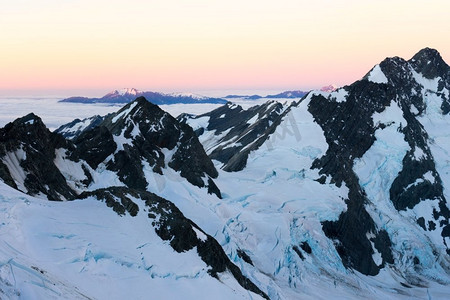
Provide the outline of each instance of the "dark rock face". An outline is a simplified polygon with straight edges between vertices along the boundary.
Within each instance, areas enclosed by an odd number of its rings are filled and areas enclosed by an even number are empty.
[[[175,251],[180,252],[188,251],[196,247],[199,255],[204,262],[212,268],[207,272],[212,276],[218,278],[218,274],[228,270],[234,277],[242,287],[263,297],[269,299],[267,295],[241,273],[240,269],[232,263],[218,242],[212,237],[204,232],[194,223],[185,217],[177,207],[171,202],[152,193],[121,187],[113,187],[106,189],[102,189],[91,192],[81,194],[80,197],[85,198],[92,196],[96,197],[99,201],[105,201],[108,206],[113,208],[119,215],[123,215],[127,212],[132,216],[136,216],[139,212],[138,206],[131,198],[142,200],[145,204],[148,216],[152,221],[152,225],[156,233],[162,240],[169,241],[171,246]]]
[[[82,157],[93,169],[97,168],[100,163],[104,161],[107,157],[117,149],[117,145],[114,141],[112,134],[108,131],[106,127],[102,126],[98,126],[95,130],[89,130],[84,132],[79,136],[75,140],[76,149],[74,151],[74,155],[77,157]]]
[[[308,110],[314,117],[316,122],[323,128],[329,148],[325,156],[314,162],[313,167],[321,169],[321,174],[327,174],[332,176],[332,182],[340,186],[345,179],[352,175],[353,159],[361,156],[368,150],[375,140],[374,134],[376,129],[373,124],[371,116],[376,112],[382,112],[390,103],[390,99],[395,96],[394,91],[391,87],[374,83],[367,81],[359,81],[345,88],[348,92],[347,101],[340,103],[331,101],[324,97],[313,95]]]
[[[372,115],[384,111],[392,100],[396,101],[403,113],[403,117],[408,124],[400,129],[410,147],[403,160],[403,168],[394,181],[390,189],[390,197],[395,209],[400,210],[410,209],[425,199],[439,199],[439,211],[435,210],[435,221],[439,219],[443,238],[449,222],[449,212],[443,192],[442,182],[436,170],[434,160],[428,145],[428,137],[423,127],[416,117],[427,109],[422,94],[423,87],[415,79],[414,70],[427,78],[441,78],[440,86],[448,86],[449,68],[435,50],[424,49],[412,58],[409,62],[397,57],[384,60],[379,66],[387,79],[388,83],[375,83],[368,80],[369,74],[364,79],[344,88],[348,93],[346,102],[338,103],[319,95],[312,95],[308,110],[323,129],[329,148],[326,154],[314,162],[312,167],[320,169],[319,173],[332,176],[331,182],[339,186],[344,182],[349,189],[349,195],[347,201],[347,211],[341,214],[337,222],[323,222],[323,230],[328,237],[336,241],[336,249],[346,267],[353,268],[364,274],[375,276],[386,263],[393,263],[390,238],[387,232],[377,227],[366,210],[365,205],[368,201],[364,189],[360,186],[357,175],[352,171],[354,159],[362,157],[375,141],[375,131],[379,128],[384,128],[390,124],[373,124]],[[371,241],[383,258],[382,265],[376,265],[372,258],[373,251],[370,243]],[[418,223],[423,229],[427,229],[424,218],[419,218]],[[419,160],[414,154],[417,148],[424,154]],[[434,181],[423,179],[427,173],[432,175]],[[435,230],[437,225],[428,223],[428,230]],[[412,112],[413,105],[418,112]],[[445,103],[446,98],[442,97]]]
[[[241,258],[247,263],[253,266],[253,263],[250,257],[245,251],[241,249],[237,249],[237,255]]]
[[[300,246],[307,254],[311,254],[312,252],[312,250],[310,246],[307,242],[302,242],[300,245]]]
[[[0,130],[0,157],[3,161],[0,165],[0,174],[5,182],[15,188],[19,188],[16,183],[23,181],[23,191],[31,195],[45,194],[51,200],[73,199],[78,195],[67,184],[64,177],[54,163],[56,149],[63,148],[68,150],[74,147],[58,134],[52,133],[45,127],[40,118],[33,114],[29,114],[8,124]],[[7,161],[11,166],[11,168],[17,170],[15,173],[11,173],[6,166]]]
[[[425,78],[432,79],[439,77],[443,78],[445,82],[449,79],[450,75],[449,67],[442,58],[440,54],[437,50],[429,48],[424,48],[417,53],[409,62],[411,65],[417,72],[422,74]]]
[[[252,107],[246,110],[235,104],[229,103],[210,112],[196,117],[185,115],[178,117],[183,122],[190,123],[190,119],[208,118],[208,125],[204,128],[195,128],[201,140],[203,134],[214,131],[214,135],[213,139],[218,139],[214,143],[213,147],[206,150],[210,158],[219,161],[223,164],[222,169],[229,172],[242,170],[246,165],[248,156],[251,151],[258,149],[275,129],[281,120],[287,107],[278,102],[268,102],[264,104]]]
[[[197,186],[203,186],[204,183],[200,179],[205,171],[211,178],[217,178],[218,173],[211,161],[207,156],[203,148],[192,129],[188,126],[184,124],[180,124],[180,128],[185,134],[182,135],[180,139],[180,144],[178,149],[174,154],[169,164],[170,167],[177,171],[180,171],[182,176],[189,179],[188,180],[193,184]],[[199,155],[192,156],[190,152],[198,153]]]
[[[138,205],[128,198],[131,196],[135,197],[138,196],[138,192],[134,190],[122,187],[111,187],[106,189],[99,189],[92,192],[84,192],[78,196],[81,199],[85,199],[89,197],[94,196],[99,200],[105,202],[107,206],[112,208],[118,215],[123,216],[127,213],[133,217],[137,215],[139,211]],[[156,195],[151,194],[155,197]]]
[[[305,258],[298,246],[293,246],[293,248],[294,252],[298,255],[301,260],[305,260]]]
[[[384,232],[379,231],[364,207],[366,200],[365,192],[361,188],[357,177],[352,170],[354,158],[360,157],[368,150],[375,140],[374,134],[376,129],[371,118],[374,113],[383,111],[394,95],[394,90],[387,85],[373,83],[368,81],[359,81],[344,89],[348,92],[347,100],[341,103],[335,102],[324,97],[313,95],[309,107],[309,111],[314,117],[316,122],[323,128],[329,148],[324,156],[314,162],[312,167],[320,169],[320,174],[331,175],[333,183],[340,187],[344,181],[349,189],[349,197],[347,201],[347,211],[341,214],[338,221],[334,222],[327,221],[323,223],[323,230],[329,238],[337,240],[336,249],[342,259],[344,266],[355,269],[366,275],[377,275],[381,266],[376,265],[372,258],[373,250],[367,236],[368,232],[378,236]],[[390,256],[390,248],[382,250]],[[386,260],[383,256],[383,265]]]

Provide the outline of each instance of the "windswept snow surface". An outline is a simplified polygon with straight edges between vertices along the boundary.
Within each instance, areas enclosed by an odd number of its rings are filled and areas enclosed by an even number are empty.
[[[27,175],[21,166],[22,161],[26,159],[26,154],[21,147],[15,151],[7,152],[5,156],[2,161],[7,167],[18,189],[24,192],[28,191],[24,184],[25,179]]]
[[[369,75],[368,78],[368,80],[373,82],[376,83],[388,83],[388,80],[386,76],[383,72],[380,67],[380,65],[376,65],[372,70]]]
[[[236,283],[233,277],[223,274],[220,281],[207,274],[208,267],[199,257],[195,249],[181,253],[175,252],[169,244],[160,239],[152,228],[151,221],[144,212],[136,217],[126,216],[120,217],[103,203],[92,198],[67,202],[52,202],[27,196],[0,182],[0,218],[2,222],[0,228],[0,299],[185,299],[208,299],[212,296],[216,299],[260,299],[257,295],[249,293]]]

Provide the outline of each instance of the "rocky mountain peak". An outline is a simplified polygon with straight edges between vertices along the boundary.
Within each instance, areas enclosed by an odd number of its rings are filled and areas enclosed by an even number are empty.
[[[101,124],[109,129],[112,134],[118,136],[123,134],[125,138],[129,139],[140,135],[151,141],[159,147],[168,148],[170,151],[176,145],[179,137],[179,129],[177,125],[178,121],[170,115],[157,106],[148,101],[145,97],[138,97],[132,102],[126,105],[116,113],[111,115]]]
[[[166,113],[158,106],[154,104],[149,101],[143,96],[139,96],[134,100],[126,105],[118,111],[115,115],[125,119],[128,116],[135,118],[143,117],[150,118],[148,117],[156,118],[160,117]],[[139,110],[142,112],[138,115]]]
[[[19,118],[12,122],[7,124],[4,128],[0,129],[0,142],[4,143],[7,151],[14,150],[14,148],[19,148],[21,144],[30,144],[38,151],[42,150],[46,152],[49,145],[61,146],[65,145],[64,139],[60,136],[56,134],[52,134],[47,128],[40,118],[33,113],[31,113],[23,117]]]
[[[73,145],[67,141],[59,134],[50,132],[39,117],[31,113],[10,123],[0,130],[0,175],[10,185],[18,189],[31,195],[39,195],[47,198],[51,200],[57,200],[72,199],[77,195],[67,184],[63,176],[54,164],[55,154],[55,149],[73,149]]]
[[[446,78],[450,77],[450,68],[442,58],[440,54],[437,50],[430,48],[425,48],[421,50],[410,59],[409,62],[415,70],[416,72],[421,73],[424,77],[428,79],[432,79],[438,77]]]
[[[43,124],[41,118],[34,114],[35,113],[30,113],[25,116],[16,120],[17,123],[21,123],[20,122],[29,124],[33,124],[35,122],[42,124]]]
[[[148,165],[152,171],[160,175],[164,174],[164,169],[168,167],[176,171],[180,171],[180,175],[185,178],[192,184],[198,187],[207,187],[209,192],[215,194],[220,197],[220,191],[211,179],[217,177],[218,173],[210,159],[206,154],[196,135],[190,127],[181,123],[169,114],[150,102],[144,97],[139,97],[132,102],[126,105],[117,112],[109,115],[95,127],[82,133],[73,140],[77,146],[76,155],[84,160],[95,170],[102,163],[106,164],[107,169],[117,173],[121,181],[131,188],[146,189],[148,182],[142,165]]]
[[[14,130],[18,130],[20,128],[25,129],[26,128],[30,129],[30,125],[34,125],[32,127],[43,129],[41,128],[45,128],[45,126],[41,119],[33,113],[30,113],[25,116],[20,118],[19,118],[5,126],[5,130],[12,130],[14,127]]]

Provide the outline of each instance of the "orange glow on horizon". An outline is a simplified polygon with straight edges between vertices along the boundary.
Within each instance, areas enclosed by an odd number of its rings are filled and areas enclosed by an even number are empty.
[[[450,42],[447,37],[450,30],[450,20],[447,15],[450,8],[450,1],[387,1],[367,2],[346,0],[342,1],[282,1],[277,4],[263,3],[253,0],[244,2],[235,0],[215,3],[206,0],[182,1],[169,0],[164,2],[132,0],[128,1],[85,0],[69,1],[45,0],[36,5],[19,1],[0,4],[0,24],[2,31],[0,38],[0,90],[40,89],[106,89],[125,87],[135,87],[148,90],[190,90],[235,88],[240,89],[308,89],[330,84],[346,85],[361,78],[377,63],[389,56],[398,56],[408,59],[424,47],[436,48],[446,61],[450,62]]]

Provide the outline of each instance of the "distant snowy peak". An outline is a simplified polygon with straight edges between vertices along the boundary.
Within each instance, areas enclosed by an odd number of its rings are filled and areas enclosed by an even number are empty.
[[[208,97],[201,95],[193,93],[185,92],[176,92],[174,93],[169,93],[165,95],[169,96],[183,98],[190,98],[198,100],[204,100],[208,99]]]
[[[142,94],[143,92],[138,90],[134,88],[122,88],[124,89],[116,90],[115,90],[107,94],[105,97],[108,96],[118,95],[122,96],[129,95],[135,96],[139,94]]]
[[[339,88],[337,85],[333,84],[325,86],[321,88],[320,87],[320,91],[326,92],[331,93],[329,92],[333,92]]]
[[[285,91],[277,94],[272,94],[264,96],[256,95],[228,95],[223,98],[230,99],[243,99],[250,100],[269,99],[267,100],[274,99],[292,99],[301,98],[307,94],[308,92],[300,90],[293,90],[289,91]]]
[[[268,95],[265,97],[263,98],[270,98],[268,99],[275,98],[286,98],[290,99],[295,98],[301,98],[307,94],[307,92],[300,90],[290,90],[292,91],[287,91],[277,94],[272,95]]]

